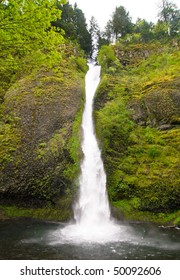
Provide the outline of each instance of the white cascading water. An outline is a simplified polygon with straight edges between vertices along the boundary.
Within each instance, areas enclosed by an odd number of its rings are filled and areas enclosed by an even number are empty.
[[[78,224],[86,226],[89,225],[91,226],[98,225],[103,222],[106,222],[110,220],[110,212],[109,205],[106,192],[106,176],[104,170],[103,164],[95,135],[92,117],[93,105],[93,99],[95,92],[100,80],[100,66],[95,66],[92,62],[89,66],[89,70],[86,76],[86,102],[84,111],[83,115],[82,126],[83,134],[82,149],[84,156],[83,161],[81,165],[80,188],[79,200],[76,204],[74,209],[75,219]]]
[[[106,191],[106,175],[104,169],[100,151],[98,145],[95,134],[94,129],[92,113],[93,113],[93,98],[100,80],[100,66],[95,65],[93,62],[89,64],[89,71],[87,72],[85,81],[86,87],[86,102],[83,114],[82,127],[83,134],[82,149],[84,156],[81,166],[81,174],[79,179],[80,187],[80,191],[78,200],[75,204],[74,209],[75,224],[71,224],[65,227],[61,232],[61,233],[66,240],[73,242],[107,242],[119,239],[120,227],[110,218],[110,209]]]

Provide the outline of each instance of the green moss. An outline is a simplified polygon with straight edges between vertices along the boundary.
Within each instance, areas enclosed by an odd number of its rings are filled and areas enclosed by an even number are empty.
[[[75,119],[72,131],[72,135],[67,145],[67,148],[70,154],[72,160],[72,164],[71,162],[64,171],[63,173],[68,179],[75,180],[78,176],[78,175],[80,168],[81,150],[81,128],[82,117],[83,103],[81,109]]]
[[[68,54],[65,53],[66,47],[60,61],[52,66],[45,61],[33,70],[33,65],[27,76],[24,75],[6,92],[0,112],[2,119],[0,126],[0,138],[1,142],[0,151],[0,159],[3,164],[0,174],[0,192],[3,192],[6,197],[13,197],[14,202],[18,204],[22,197],[29,197],[29,205],[39,205],[39,201],[46,205],[57,205],[40,209],[38,214],[37,209],[24,209],[21,212],[31,216],[46,216],[50,216],[51,209],[54,214],[59,209],[59,215],[70,216],[71,206],[68,199],[71,203],[75,195],[75,188],[79,170],[81,154],[80,147],[80,129],[84,96],[84,77],[88,67],[86,61],[80,52],[67,44]],[[61,197],[65,202],[63,207],[57,206]]]
[[[51,157],[51,156],[55,158],[59,157],[59,156],[62,152],[65,146],[66,142],[67,135],[66,128],[63,128],[58,131],[55,132],[47,143],[42,142],[40,143],[39,143],[37,151],[37,157],[39,160],[48,161],[49,157]]]
[[[178,51],[168,46],[163,46],[158,50],[160,46],[154,42],[154,45],[130,45],[125,48],[121,45],[115,45],[114,48],[117,58],[121,60],[123,55],[125,60],[127,55],[136,60],[124,64],[123,70],[112,75],[106,70],[107,65],[103,70],[106,72],[103,76],[95,98],[95,112],[96,130],[99,138],[107,176],[107,186],[110,199],[114,206],[119,204],[121,208],[125,207],[124,212],[132,217],[131,212],[135,211],[135,218],[155,220],[160,220],[160,214],[164,213],[164,222],[168,216],[170,222],[172,213],[178,213],[180,206],[180,180],[180,132],[178,123],[179,115],[179,81],[178,77],[180,63],[179,62]],[[164,130],[157,130],[163,124],[167,125]],[[174,126],[171,125],[174,119]]]
[[[18,118],[11,118],[7,120],[4,121],[6,122],[1,121],[0,124],[0,163],[4,166],[10,162],[12,162],[14,159],[14,154],[20,142],[20,131],[16,128]]]
[[[179,225],[180,219],[180,211],[176,211],[172,213],[163,213],[165,212],[159,213],[154,213],[150,211],[142,211],[138,210],[139,204],[139,200],[138,198],[134,198],[130,200],[123,200],[115,202],[113,202],[113,206],[120,210],[124,215],[126,219],[131,220],[136,220],[143,221],[147,222],[148,221],[160,224],[166,225],[170,224],[171,225]]]
[[[65,207],[64,208],[58,207],[47,206],[43,208],[26,208],[14,206],[1,206],[1,207],[4,211],[4,215],[8,218],[27,217],[35,218],[37,219],[50,220],[65,221],[69,220],[72,215],[71,210],[71,208]]]

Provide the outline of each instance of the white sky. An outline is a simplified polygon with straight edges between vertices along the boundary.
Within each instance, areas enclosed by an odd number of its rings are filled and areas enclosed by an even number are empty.
[[[100,27],[103,28],[111,17],[112,13],[114,12],[116,7],[123,6],[125,7],[126,11],[128,11],[134,23],[138,17],[155,23],[157,21],[158,7],[158,6],[161,1],[162,0],[69,0],[70,4],[74,5],[74,3],[77,3],[78,7],[83,11],[87,20],[88,24],[91,17],[91,15],[95,17]],[[175,3],[179,8],[180,2],[179,0],[172,0],[171,2]]]

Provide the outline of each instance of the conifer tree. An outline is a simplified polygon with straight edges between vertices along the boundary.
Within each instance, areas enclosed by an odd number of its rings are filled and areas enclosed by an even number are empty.
[[[167,0],[162,0],[161,4],[160,5],[159,17],[162,22],[166,23],[167,27],[167,31],[169,36],[177,35],[180,31],[180,11],[174,3]]]
[[[77,4],[74,5],[74,7],[68,2],[64,5],[58,5],[58,8],[63,11],[62,12],[61,17],[52,23],[52,26],[54,26],[64,30],[64,34],[65,38],[69,39],[69,40],[77,42],[87,55],[90,55],[92,52],[92,41],[90,32],[89,32],[84,14],[81,9],[78,8]]]
[[[132,24],[131,19],[129,15],[129,14],[123,6],[119,6],[121,7],[116,7],[114,14],[113,12],[112,21],[112,28],[115,34],[116,38],[117,39],[120,35],[120,37],[124,37],[126,34],[131,33],[132,29]]]

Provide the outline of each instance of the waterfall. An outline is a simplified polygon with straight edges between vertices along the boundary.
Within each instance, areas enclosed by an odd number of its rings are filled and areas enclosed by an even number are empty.
[[[89,64],[89,70],[86,75],[85,83],[86,87],[86,100],[82,122],[82,142],[83,160],[81,164],[81,173],[79,179],[79,184],[80,186],[78,199],[74,207],[74,214],[75,224],[70,224],[61,230],[61,238],[66,242],[99,242],[101,243],[119,240],[119,236],[121,231],[120,227],[111,219],[110,210],[106,189],[106,175],[104,169],[100,151],[95,134],[93,122],[93,101],[96,90],[100,80],[100,66],[96,65],[93,62]]]
[[[82,144],[82,149],[84,156],[83,161],[81,165],[81,175],[79,179],[80,185],[80,191],[79,198],[74,208],[74,213],[75,219],[77,223],[85,226],[88,225],[98,225],[102,223],[106,222],[110,220],[110,211],[109,204],[106,192],[106,177],[100,152],[96,138],[94,130],[92,114],[93,110],[93,101],[94,95],[100,80],[100,66],[94,65],[94,63],[89,63],[89,70],[86,76],[85,84],[86,86],[86,101],[83,115],[82,126],[83,137]]]

